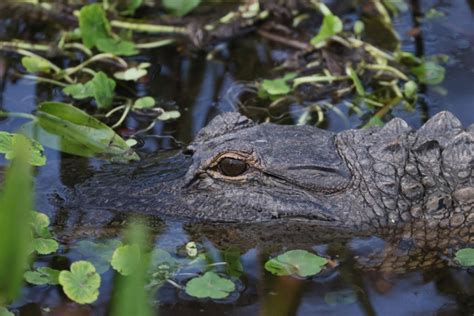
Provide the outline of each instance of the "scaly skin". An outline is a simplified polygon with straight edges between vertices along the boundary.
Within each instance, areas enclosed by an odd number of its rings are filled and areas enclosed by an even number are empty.
[[[308,126],[282,126],[271,124],[256,124],[236,113],[226,113],[219,116],[203,129],[185,151],[167,160],[150,159],[127,166],[112,166],[76,187],[65,206],[93,210],[97,223],[110,221],[118,213],[155,215],[161,217],[185,218],[208,223],[254,224],[259,223],[292,223],[292,225],[311,226],[313,231],[345,231],[351,234],[374,234],[396,238],[403,243],[427,249],[453,249],[474,245],[474,169],[474,126],[464,129],[456,118],[448,112],[441,112],[431,119],[417,131],[412,130],[402,119],[394,119],[384,126],[358,130],[349,130],[336,134]],[[239,159],[247,165],[245,172],[233,176],[225,175],[219,166],[225,158]]]

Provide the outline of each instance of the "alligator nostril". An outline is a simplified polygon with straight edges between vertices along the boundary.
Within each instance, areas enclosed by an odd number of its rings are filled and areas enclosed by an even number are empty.
[[[187,148],[182,151],[182,152],[184,155],[191,156],[193,155],[195,151],[193,149]]]

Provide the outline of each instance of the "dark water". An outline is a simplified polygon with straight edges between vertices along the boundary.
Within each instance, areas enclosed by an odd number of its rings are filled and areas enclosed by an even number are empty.
[[[310,246],[313,250],[346,258],[338,268],[331,273],[306,280],[272,276],[262,268],[269,256],[290,248],[291,244],[266,247],[245,247],[241,256],[244,272],[240,280],[242,288],[238,297],[221,302],[190,300],[170,285],[164,285],[157,294],[162,315],[474,315],[474,277],[467,271],[449,267],[420,269],[402,274],[366,271],[351,264],[353,255],[350,249],[360,249],[358,243],[377,244],[378,240],[363,239],[343,242],[320,242]],[[251,37],[242,38],[220,45],[217,60],[207,60],[205,54],[196,52],[182,57],[173,48],[156,50],[139,57],[153,64],[149,80],[137,84],[137,91],[156,97],[168,108],[178,107],[183,116],[175,122],[157,124],[150,135],[168,135],[185,144],[218,112],[234,110],[232,92],[239,83],[265,77],[285,52],[260,40]],[[431,116],[442,110],[450,110],[466,125],[474,123],[474,1],[417,1],[420,12],[426,12],[433,7],[447,15],[437,19],[414,22],[411,12],[401,14],[394,22],[403,39],[403,48],[418,55],[447,54],[449,58],[445,82],[438,88],[426,87],[414,111],[407,111],[401,107],[393,109],[388,117],[403,117],[411,126],[418,127]],[[22,315],[101,315],[107,313],[114,275],[111,271],[102,274],[101,294],[97,302],[89,306],[80,306],[69,302],[58,287],[24,287],[23,296],[12,305]],[[57,210],[51,206],[47,196],[58,187],[70,185],[83,175],[93,173],[101,164],[96,160],[74,159],[74,173],[70,168],[70,158],[48,149],[48,164],[37,171],[38,209],[48,213],[53,223],[69,221],[72,228],[79,215]],[[0,53],[0,109],[17,112],[32,112],[39,101],[60,99],[61,93],[50,86],[14,76],[12,71],[18,67],[18,56]],[[178,222],[165,222],[156,237],[157,244],[173,253],[188,241],[196,238],[185,225]],[[79,258],[79,254],[65,245],[58,254],[40,257],[39,262],[50,266],[67,268],[68,263]],[[3,15],[0,24],[0,38],[21,37],[26,29]],[[144,150],[150,152],[178,147],[176,142],[169,138],[150,137],[145,138]],[[349,126],[336,115],[329,113],[327,128],[334,131],[360,126],[362,122],[356,117],[349,117]],[[207,232],[200,240],[209,252],[219,254],[218,237]],[[0,120],[0,130],[14,131],[24,122],[20,119]],[[421,34],[416,40],[405,35],[415,25],[421,27]],[[143,128],[146,124],[132,117],[125,124],[130,128]],[[40,32],[27,35],[36,40],[46,36]],[[63,229],[57,228],[57,233],[68,235]],[[78,240],[68,240],[72,246]]]

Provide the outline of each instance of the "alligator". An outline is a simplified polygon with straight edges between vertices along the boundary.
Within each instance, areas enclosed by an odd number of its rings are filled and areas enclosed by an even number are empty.
[[[200,131],[193,142],[182,151],[168,159],[146,158],[141,162],[107,168],[75,187],[66,199],[66,207],[92,210],[93,222],[106,217],[97,213],[143,214],[169,218],[184,218],[199,222],[223,224],[292,223],[298,226],[308,224],[322,231],[345,231],[351,234],[366,232],[383,236],[400,236],[421,247],[445,248],[472,245],[474,241],[474,124],[465,129],[455,116],[447,111],[438,113],[417,130],[411,129],[403,119],[395,118],[382,127],[347,130],[335,133],[309,126],[276,125],[271,123],[257,124],[239,113],[231,112],[218,115]]]

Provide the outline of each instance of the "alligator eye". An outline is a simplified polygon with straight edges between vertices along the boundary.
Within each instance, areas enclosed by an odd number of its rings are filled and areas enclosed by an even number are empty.
[[[231,158],[223,158],[223,159],[219,161],[218,166],[219,171],[225,176],[234,177],[241,175],[248,169],[247,163],[245,161],[237,159]]]

